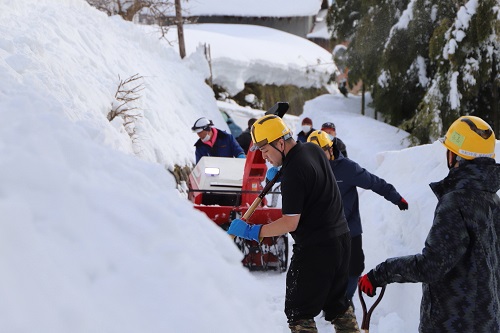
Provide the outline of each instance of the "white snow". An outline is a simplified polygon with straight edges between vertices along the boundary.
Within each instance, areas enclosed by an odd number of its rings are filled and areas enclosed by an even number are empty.
[[[459,76],[459,72],[453,72],[451,76],[450,83],[450,92],[449,96],[451,109],[457,109],[460,105],[461,94],[460,94],[457,81]]]
[[[313,29],[310,33],[307,34],[307,38],[317,38],[329,40],[331,38],[331,34],[328,30],[326,19],[327,14],[328,10],[324,9],[325,10],[320,10],[317,14],[315,19],[315,23]]]
[[[429,79],[426,74],[427,70],[425,60],[422,56],[417,56],[416,60],[412,66],[416,66],[418,73],[419,82],[422,87],[426,87],[429,83]]]
[[[445,46],[443,50],[443,55],[446,60],[449,54],[454,54],[459,44],[463,39],[466,35],[465,31],[467,31],[469,27],[469,23],[472,17],[476,12],[478,4],[478,0],[469,0],[465,5],[460,7],[457,14],[457,18],[454,23],[453,27],[447,31],[446,36],[449,40]]]
[[[248,272],[240,263],[241,255],[225,232],[193,207],[175,188],[175,181],[167,169],[194,162],[194,143],[198,137],[189,129],[197,118],[207,115],[219,128],[227,129],[217,108],[224,106],[244,129],[247,119],[263,112],[216,101],[206,82],[208,67],[196,45],[206,40],[188,32],[188,58],[180,60],[175,49],[142,28],[116,18],[109,18],[80,0],[3,0],[0,4],[0,186],[0,254],[0,332],[88,333],[185,332],[288,332],[284,312],[285,274]],[[309,116],[317,128],[325,121],[335,121],[339,136],[346,144],[350,157],[372,172],[393,184],[409,203],[410,209],[405,212],[369,191],[360,190],[367,270],[388,257],[419,252],[431,223],[436,200],[426,184],[444,177],[447,172],[443,147],[438,143],[405,149],[405,133],[373,119],[373,111],[368,107],[367,116],[359,115],[360,97],[335,94],[322,96],[306,103],[304,114],[299,117],[286,116],[285,121],[297,132],[301,117]],[[266,72],[278,82],[300,80],[297,68],[307,66],[307,62],[290,54],[298,45],[285,46],[289,35],[273,31],[262,36],[262,45],[256,41],[263,28],[241,27],[226,49],[247,50],[246,58],[213,49],[221,81],[226,71],[232,74],[230,86],[250,78],[249,71],[235,69],[233,65],[246,66],[267,60],[261,71],[254,69],[255,80]],[[388,285],[386,295],[372,317],[371,332],[417,332],[420,284]],[[119,81],[138,73],[142,76],[140,98],[132,104],[140,116],[134,124],[138,140],[132,142],[119,117],[109,123],[106,117],[111,108]],[[211,35],[210,43],[223,45],[231,33],[215,26],[194,28],[199,35]],[[279,56],[269,57],[269,36],[284,41]],[[319,332],[331,332],[333,327],[318,316]],[[254,43],[250,49],[245,44],[250,40],[239,37],[242,31],[252,35]],[[304,50],[306,59],[325,56],[311,49]],[[361,309],[356,298],[358,321]]]

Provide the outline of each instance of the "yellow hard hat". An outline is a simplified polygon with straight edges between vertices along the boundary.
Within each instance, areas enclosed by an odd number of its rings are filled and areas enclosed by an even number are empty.
[[[486,157],[495,158],[495,153],[494,152],[496,139],[493,130],[485,121],[478,117],[472,116],[462,116],[453,123],[448,130],[445,137],[441,141],[445,147],[457,155],[465,159],[470,160],[479,157]]]
[[[311,142],[318,145],[319,146],[324,150],[326,150],[332,147],[333,143],[333,141],[331,140],[326,132],[321,130],[317,130],[312,132],[309,136],[307,140],[307,142]]]
[[[292,132],[280,117],[275,115],[266,115],[256,120],[252,126],[251,131],[251,135],[254,146],[252,146],[252,150],[258,149],[282,137],[286,140],[292,136]]]

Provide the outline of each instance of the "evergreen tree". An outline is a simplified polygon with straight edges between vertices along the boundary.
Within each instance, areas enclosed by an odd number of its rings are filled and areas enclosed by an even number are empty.
[[[442,128],[447,128],[459,115],[477,115],[492,125],[497,136],[500,132],[498,121],[500,116],[498,108],[499,101],[500,78],[499,73],[500,65],[498,61],[500,57],[500,33],[499,24],[500,10],[497,0],[470,0],[462,6],[457,5],[451,19],[443,19],[443,26],[435,33],[434,38],[431,42],[436,42],[432,49],[431,57],[436,60],[437,72],[433,79],[443,83],[435,85],[440,89],[428,91],[429,96],[435,95],[446,96],[439,107],[440,117]],[[426,104],[422,104],[421,108],[425,108]],[[442,129],[439,134],[444,134]]]
[[[470,0],[466,2],[454,0],[444,2],[437,0],[386,0],[380,1],[362,0],[353,2],[337,0],[337,7],[332,6],[329,13],[332,35],[352,38],[348,50],[349,80],[363,79],[368,88],[372,92],[375,110],[384,114],[389,123],[401,126],[410,132],[414,143],[427,143],[442,135],[444,130],[459,116],[467,114],[479,116],[491,124],[498,136],[500,129],[500,39],[500,7],[497,0]],[[349,8],[354,8],[356,20],[350,20]]]
[[[327,13],[326,20],[334,43],[340,43],[343,41],[350,41],[355,33],[357,24],[361,15],[361,6],[362,0],[336,0],[329,8]]]

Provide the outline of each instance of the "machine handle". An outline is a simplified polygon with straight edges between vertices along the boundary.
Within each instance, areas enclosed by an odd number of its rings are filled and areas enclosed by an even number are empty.
[[[256,209],[259,206],[263,199],[271,189],[272,187],[277,181],[281,176],[281,170],[279,170],[276,174],[273,179],[269,181],[258,196],[253,202],[252,204],[245,213],[242,218],[242,220],[247,221],[249,219]]]

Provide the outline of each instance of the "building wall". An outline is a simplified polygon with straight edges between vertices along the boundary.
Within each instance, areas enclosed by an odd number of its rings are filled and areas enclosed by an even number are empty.
[[[272,28],[293,34],[305,38],[312,28],[313,24],[313,17],[291,17],[285,18],[263,17],[244,17],[222,16],[201,16],[197,18],[197,23],[213,23],[236,24],[246,24],[263,26]]]

